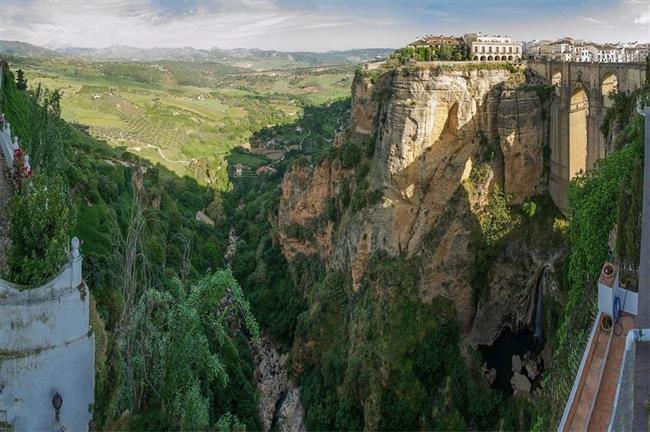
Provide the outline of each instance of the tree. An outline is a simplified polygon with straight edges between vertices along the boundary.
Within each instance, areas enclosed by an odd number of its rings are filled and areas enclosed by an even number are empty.
[[[453,48],[451,45],[447,44],[442,44],[439,49],[438,52],[438,59],[441,60],[447,61],[452,60]]]
[[[27,81],[25,77],[24,72],[22,69],[17,70],[16,87],[18,90],[25,91],[27,90]]]
[[[67,189],[59,175],[47,178],[43,175],[38,175],[20,191],[16,190],[9,207],[11,222],[10,230],[11,246],[7,255],[11,281],[24,284],[37,284],[54,275],[65,260],[67,250],[75,220],[75,210],[68,198]]]

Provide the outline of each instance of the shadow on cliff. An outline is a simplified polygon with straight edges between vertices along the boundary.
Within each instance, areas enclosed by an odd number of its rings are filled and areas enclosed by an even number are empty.
[[[408,233],[399,242],[400,254],[422,255],[420,291],[422,298],[430,302],[437,294],[452,299],[456,305],[461,334],[468,335],[476,325],[477,310],[485,303],[489,309],[497,297],[504,302],[500,310],[493,309],[500,316],[486,317],[498,323],[486,331],[496,333],[487,337],[497,337],[502,323],[515,332],[532,324],[531,308],[535,299],[534,282],[539,266],[563,247],[563,236],[554,229],[554,220],[562,216],[547,195],[529,197],[526,211],[520,206],[511,206],[504,191],[504,156],[501,150],[497,126],[497,110],[489,110],[490,104],[499,104],[503,86],[499,85],[491,89],[478,113],[459,127],[458,102],[452,104],[438,139],[429,146],[412,162],[387,180],[397,186],[390,197],[402,210],[394,217],[396,226]],[[512,299],[504,293],[504,286],[511,284]],[[408,199],[403,192],[412,188],[416,191]]]

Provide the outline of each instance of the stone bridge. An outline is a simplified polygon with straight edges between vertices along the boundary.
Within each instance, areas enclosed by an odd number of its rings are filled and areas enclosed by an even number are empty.
[[[599,131],[607,109],[613,103],[608,95],[612,91],[628,93],[641,87],[645,82],[645,64],[633,63],[591,63],[540,61],[530,61],[526,64],[531,71],[557,87],[555,96],[551,102],[549,144],[551,151],[549,193],[558,207],[565,212],[568,207],[568,183],[577,173],[591,168],[596,161],[607,154],[606,137]]]

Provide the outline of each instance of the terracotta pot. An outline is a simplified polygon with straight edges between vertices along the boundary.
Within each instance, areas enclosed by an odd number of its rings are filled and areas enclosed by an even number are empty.
[[[612,329],[612,319],[611,317],[607,315],[603,315],[601,318],[600,323],[601,328],[603,331],[608,332]]]

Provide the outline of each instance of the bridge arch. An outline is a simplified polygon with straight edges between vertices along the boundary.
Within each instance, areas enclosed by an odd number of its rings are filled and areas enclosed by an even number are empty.
[[[551,84],[559,87],[561,84],[562,78],[562,74],[560,69],[556,69],[556,70],[552,72],[551,79]]]
[[[571,95],[569,115],[569,179],[573,178],[580,172],[586,171],[587,167],[588,145],[587,133],[589,110],[589,97],[586,90],[582,86],[578,86],[574,90]]]
[[[618,92],[618,78],[614,72],[608,72],[602,77],[601,82],[601,93],[603,97],[603,105],[607,108],[613,106],[613,100],[610,96],[610,92]]]

